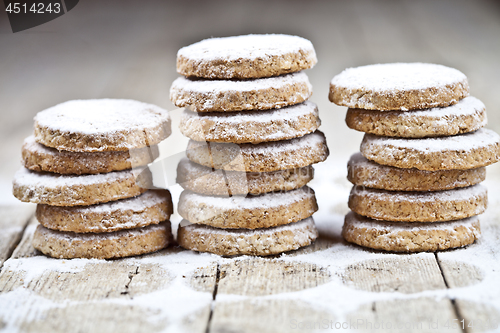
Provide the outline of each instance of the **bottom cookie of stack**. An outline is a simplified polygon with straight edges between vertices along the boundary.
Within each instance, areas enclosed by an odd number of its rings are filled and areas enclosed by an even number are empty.
[[[196,251],[209,252],[221,255],[256,255],[263,256],[276,254],[297,249],[311,244],[318,236],[318,232],[311,216],[301,221],[276,227],[253,229],[228,229],[216,228],[204,225],[192,224],[185,220],[182,221],[178,231],[177,241],[182,247]]]
[[[168,190],[150,190],[138,196],[111,202],[86,206],[51,206],[40,203],[37,207],[36,216],[40,223],[35,232],[33,240],[33,245],[36,249],[49,256],[57,258],[94,258],[105,259],[125,257],[153,252],[167,247],[173,240],[169,219],[173,211],[172,199]]]
[[[342,232],[342,236],[349,242],[362,246],[374,249],[395,252],[418,252],[444,250],[454,248],[462,247],[471,244],[480,237],[480,226],[478,217],[476,216],[460,220],[445,222],[419,223],[391,222],[376,220],[361,216],[353,212],[349,212],[346,216]]]

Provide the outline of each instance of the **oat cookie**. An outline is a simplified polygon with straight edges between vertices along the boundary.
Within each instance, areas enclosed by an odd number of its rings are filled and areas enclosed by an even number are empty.
[[[407,192],[389,191],[365,188],[357,186],[353,187],[350,194],[348,205],[351,210],[360,215],[379,220],[402,222],[433,222],[457,220],[481,214],[487,209],[487,191],[485,187],[480,184],[468,187],[450,190],[431,192]]]
[[[474,169],[462,170],[443,170],[431,171],[419,170],[414,168],[408,169],[392,167],[378,164],[363,157],[361,153],[357,153],[352,155],[348,163],[348,180],[353,184],[366,187],[394,191],[433,191],[446,190],[478,184],[485,180],[486,172],[485,166]]]
[[[173,206],[170,192],[166,190],[150,190],[136,197],[100,204],[88,206],[83,206],[63,207],[44,205],[37,205],[36,216],[40,224],[49,229],[61,231],[69,231],[79,233],[89,233],[113,232],[119,230],[143,227],[152,224],[157,224],[163,221],[168,220],[173,212]]]
[[[194,224],[189,224],[184,219],[179,228],[177,240],[180,245],[187,249],[204,252],[209,252],[221,255],[254,255],[263,256],[275,254],[297,249],[304,246],[310,245],[318,236],[318,232],[314,223],[313,219],[310,217],[301,221],[276,227],[250,230],[242,229],[223,229]]]
[[[282,108],[263,111],[217,112],[203,113],[197,113],[186,109],[183,113],[181,118],[180,127],[181,132],[186,136],[196,141],[224,142],[237,143],[255,143],[286,140],[302,136],[313,132],[318,129],[321,123],[316,104],[306,101],[306,102]]]
[[[299,138],[284,141],[268,142],[257,144],[209,143],[190,140],[187,149],[186,154],[189,159],[194,162],[211,168],[235,171],[258,172],[270,172],[280,170],[299,168],[324,161],[329,154],[324,133],[317,131]]]
[[[483,127],[487,124],[487,118],[485,106],[481,101],[474,97],[469,96],[461,100],[456,104],[446,107],[421,110],[407,111],[384,111],[357,109],[348,109],[346,117],[346,122],[349,128],[364,132],[382,136],[416,138],[427,137],[446,136],[466,133],[471,132]]]
[[[33,135],[25,139],[22,149],[22,160],[25,167],[33,171],[42,172],[44,171],[62,174],[89,174],[104,173],[129,169],[135,167],[147,165],[159,156],[159,151],[157,145],[125,151],[112,151],[88,153],[89,152],[72,152],[59,150],[47,147],[36,142]]]
[[[456,103],[469,95],[469,87],[467,77],[461,72],[455,69],[436,64],[416,63],[391,63],[389,64],[378,64],[346,69],[332,79],[330,85],[329,100],[335,104],[352,108],[386,111],[391,110],[399,110],[403,111],[448,106]]]
[[[309,40],[297,36],[269,34],[271,35],[249,35],[219,38],[210,38],[182,48],[177,52],[177,72],[186,76],[193,76],[214,79],[243,79],[275,76],[294,72],[313,67],[317,61],[315,51],[312,44]]]
[[[151,225],[142,228],[138,228],[107,233],[94,234],[90,233],[79,234],[71,232],[66,232],[51,230],[39,225],[34,233],[33,244],[34,248],[49,256],[56,258],[90,258],[105,259],[126,257],[131,256],[154,252],[167,247],[172,241],[171,227],[169,220],[159,224]]]
[[[280,170],[271,172],[249,172],[217,170],[200,165],[185,158],[179,162],[177,169],[177,181],[183,188],[200,194],[209,195],[244,195],[249,194],[256,195],[270,192],[283,191],[288,191],[299,188],[307,184],[314,176],[314,170],[312,166],[308,166],[295,169]]]
[[[500,157],[500,136],[492,130],[486,129],[481,129],[474,132],[453,136],[434,138],[412,139],[382,137],[369,134],[365,134],[360,149],[361,153],[368,159],[380,164],[403,168],[415,168],[428,171],[460,169],[471,169],[489,165],[498,161]]]
[[[390,222],[374,220],[350,212],[346,216],[342,232],[343,237],[346,241],[370,248],[380,250],[395,252],[418,252],[443,250],[465,246],[473,243],[476,239],[480,238],[480,228],[479,219],[475,217],[455,221],[434,223],[412,223]]]
[[[193,111],[198,112],[260,110],[279,108],[304,102],[312,95],[312,87],[306,74],[301,72],[275,77],[241,81],[225,80],[207,80],[201,79],[180,77],[173,82],[170,91],[170,99],[177,107],[188,107]]]
[[[91,175],[61,175],[50,173],[41,173],[31,171],[23,167],[15,174],[13,184],[13,193],[20,201],[57,206],[70,206],[89,205],[133,197],[138,195],[144,192],[151,187],[151,175],[148,169],[142,168]]]
[[[111,99],[96,99],[94,100],[74,100],[59,104],[38,113],[35,117],[34,133],[36,141],[48,147],[69,151],[78,152],[125,151],[132,149],[140,148],[157,144],[169,136],[171,132],[171,122],[167,111],[154,105],[131,100]]]
[[[183,218],[192,223],[207,225],[218,228],[244,228],[248,229],[267,228],[292,223],[306,218],[312,215],[318,209],[315,196],[314,191],[306,186],[302,188],[285,192],[279,192],[269,193],[257,196],[244,196],[220,197],[202,195],[187,191],[182,192],[179,201],[178,212]]]

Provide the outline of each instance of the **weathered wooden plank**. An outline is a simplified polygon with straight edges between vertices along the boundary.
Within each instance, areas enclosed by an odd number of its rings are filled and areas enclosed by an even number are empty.
[[[346,284],[358,289],[376,292],[386,292],[415,293],[427,290],[446,289],[446,284],[442,277],[441,272],[433,254],[424,254],[417,255],[402,255],[396,258],[375,259],[361,262],[347,267],[345,272],[342,277]]]
[[[453,319],[455,319],[453,306],[450,301],[446,299],[438,300],[423,297],[415,299],[401,299],[386,301],[379,301],[361,306],[356,312],[349,315],[346,322],[354,324],[352,328],[356,331],[367,332],[389,331],[410,333],[435,332],[463,332],[459,327],[452,328]]]
[[[17,205],[15,206],[0,206],[0,270],[4,262],[4,261],[8,259],[21,239],[24,230],[29,220],[30,216],[32,216],[34,212],[34,205]]]

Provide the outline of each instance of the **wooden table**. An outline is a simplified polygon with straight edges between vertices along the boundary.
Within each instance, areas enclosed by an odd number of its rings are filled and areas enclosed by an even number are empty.
[[[345,165],[349,155],[358,149],[361,135],[344,126],[345,109],[330,104],[326,98],[329,80],[346,67],[379,62],[406,61],[436,62],[459,68],[468,75],[473,95],[484,101],[489,111],[489,127],[500,132],[500,79],[500,23],[498,5],[493,1],[319,1],[311,2],[262,0],[254,2],[82,1],[69,14],[30,31],[13,35],[0,13],[0,100],[2,104],[0,127],[0,209],[0,331],[11,332],[287,332],[304,331],[475,332],[500,331],[500,166],[489,167],[487,182],[490,198],[489,210],[481,217],[483,237],[480,242],[460,250],[409,255],[375,252],[347,244],[339,236],[345,212],[349,185],[345,179]],[[332,154],[326,163],[318,166],[312,186],[317,192],[320,208],[315,218],[321,231],[321,238],[310,247],[273,258],[238,257],[228,258],[188,251],[173,247],[154,254],[119,260],[55,260],[40,255],[30,245],[35,224],[33,205],[11,205],[10,182],[18,166],[22,140],[31,133],[33,114],[52,105],[73,98],[131,98],[153,103],[172,110],[168,95],[169,86],[175,78],[175,55],[178,48],[206,37],[251,33],[283,32],[300,35],[312,40],[318,53],[319,65],[307,72],[315,90],[312,100],[318,104]],[[176,130],[162,152],[170,156],[186,142]],[[180,189],[173,187],[174,199]]]

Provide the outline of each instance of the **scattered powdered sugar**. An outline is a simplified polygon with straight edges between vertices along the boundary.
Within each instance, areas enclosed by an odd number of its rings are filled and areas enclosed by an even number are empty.
[[[255,235],[266,236],[272,236],[276,233],[279,233],[284,231],[297,232],[309,229],[316,229],[313,218],[309,216],[308,218],[292,223],[275,227],[268,228],[252,229],[231,229],[217,228],[200,224],[190,224],[185,220],[182,222],[189,224],[185,226],[186,229],[193,229],[204,234],[220,235],[227,236],[251,236]]]
[[[285,87],[297,84],[306,84],[310,92],[312,90],[312,86],[309,81],[307,75],[303,72],[298,72],[296,73],[288,74],[275,77],[264,78],[248,80],[211,80],[191,78],[181,77],[177,78],[172,84],[171,91],[178,90],[182,90],[187,92],[213,94],[214,97],[221,93],[233,91],[238,92],[248,92],[265,90],[270,89],[284,89]]]
[[[221,197],[203,195],[188,191],[184,191],[181,195],[180,201],[189,202],[198,206],[210,206],[219,209],[243,210],[263,208],[281,207],[290,205],[296,202],[306,200],[314,196],[314,192],[307,186],[300,187],[302,188],[284,192],[271,192],[256,196],[249,196],[245,197],[241,196]]]
[[[163,193],[169,190],[160,191],[150,190],[140,195],[135,197],[104,203],[87,206],[74,206],[69,208],[72,214],[76,214],[79,213],[83,215],[95,213],[104,213],[113,214],[113,212],[122,211],[130,211],[139,213],[148,208],[166,202],[170,201],[170,196]],[[133,216],[129,216],[128,219],[133,218]]]
[[[480,184],[467,187],[448,190],[429,192],[404,192],[390,191],[366,188],[358,186],[353,186],[352,193],[354,195],[366,197],[373,200],[381,200],[393,202],[420,202],[453,201],[468,201],[474,198],[487,197],[487,188]]]
[[[306,101],[299,104],[288,106],[278,109],[273,109],[261,111],[248,111],[226,112],[208,112],[204,113],[200,112],[195,112],[185,109],[182,115],[184,121],[201,120],[208,120],[219,123],[239,124],[243,124],[247,122],[262,123],[267,123],[275,121],[287,121],[291,122],[309,115],[318,115],[317,105],[314,102]]]
[[[249,35],[206,39],[182,48],[178,51],[177,56],[182,56],[191,60],[236,60],[244,58],[248,59],[267,58],[271,56],[279,56],[302,51],[314,54],[314,47],[310,41],[301,37],[288,35],[276,34],[268,34],[266,35]]]
[[[332,79],[331,84],[340,87],[348,89],[360,89],[374,91],[391,91],[396,92],[400,91],[423,90],[433,88],[438,88],[459,83],[467,80],[466,76],[458,70],[441,65],[422,63],[389,63],[387,64],[377,64],[346,69]]]
[[[361,216],[351,212],[346,215],[346,223],[347,223],[356,228],[374,230],[387,231],[397,233],[397,232],[406,231],[417,232],[423,230],[429,231],[436,230],[444,230],[453,231],[460,227],[464,227],[471,230],[475,229],[474,225],[479,222],[479,218],[475,216],[459,220],[440,222],[419,223],[417,222],[408,223],[402,222],[395,222],[376,220]]]
[[[482,128],[474,132],[451,136],[428,138],[409,139],[403,138],[395,138],[378,136],[366,133],[362,145],[375,146],[383,146],[388,148],[408,149],[412,149],[423,152],[457,151],[459,152],[470,151],[476,149],[487,148],[493,146],[498,146],[500,142],[500,136],[492,130]]]
[[[103,135],[117,131],[132,130],[146,130],[160,126],[170,122],[170,117],[167,111],[159,107],[154,105],[132,100],[116,99],[95,99],[93,100],[72,100],[57,105],[40,112],[35,116],[34,120],[39,126],[67,133],[99,134]]]
[[[38,187],[43,188],[48,188],[52,189],[60,187],[81,186],[85,186],[97,184],[104,184],[117,182],[128,179],[133,178],[141,172],[145,168],[139,168],[132,170],[115,171],[101,174],[79,175],[63,175],[52,173],[44,173],[31,171],[23,167],[17,171],[14,177],[14,184],[18,186],[25,186],[30,188],[34,188]]]

